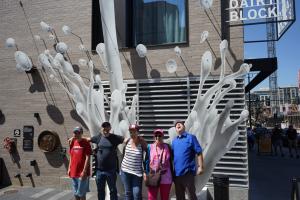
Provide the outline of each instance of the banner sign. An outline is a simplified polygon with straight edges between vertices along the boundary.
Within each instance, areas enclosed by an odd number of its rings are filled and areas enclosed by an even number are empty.
[[[229,22],[242,21],[249,20],[262,19],[273,18],[277,18],[277,9],[275,0],[271,0],[267,3],[263,0],[249,0],[251,1],[245,0],[230,0],[229,5]]]
[[[293,0],[229,0],[229,8],[225,9],[229,11],[229,23],[236,22],[241,22],[252,21],[256,22],[269,19],[273,19],[277,22],[285,22],[288,20],[294,20],[294,7]],[[280,33],[283,30],[287,23],[278,23]]]

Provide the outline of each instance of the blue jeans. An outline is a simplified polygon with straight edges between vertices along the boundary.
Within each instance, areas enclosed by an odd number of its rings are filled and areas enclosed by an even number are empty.
[[[106,182],[107,182],[110,192],[110,199],[113,200],[117,200],[118,198],[117,193],[116,182],[117,176],[115,168],[114,170],[104,171],[97,170],[96,173],[96,180],[98,196],[98,200],[105,200],[105,186]]]
[[[141,200],[142,198],[142,185],[143,177],[140,177],[133,174],[128,173],[121,171],[121,178],[124,185],[125,191],[125,200]]]
[[[88,177],[84,179],[78,178],[72,178],[72,180],[73,192],[74,196],[83,197],[85,197],[87,192],[89,192],[89,179]]]

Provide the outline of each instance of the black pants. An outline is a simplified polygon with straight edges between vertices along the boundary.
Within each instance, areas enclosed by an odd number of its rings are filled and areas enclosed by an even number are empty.
[[[186,174],[181,176],[177,176],[175,179],[174,184],[175,182],[175,187],[176,199],[179,200],[185,200],[185,191],[187,191],[189,200],[197,200],[195,185],[195,178],[193,174],[192,173],[188,173]]]

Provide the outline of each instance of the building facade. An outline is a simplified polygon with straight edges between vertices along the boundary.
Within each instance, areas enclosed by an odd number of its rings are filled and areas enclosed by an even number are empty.
[[[299,108],[299,88],[295,86],[289,86],[285,87],[279,87],[277,92],[277,96],[279,108],[279,113],[280,115],[284,115],[297,114],[299,111],[298,106]],[[261,89],[253,92],[252,94],[251,100],[254,101],[258,100],[258,101],[262,102],[262,104],[265,108],[270,109],[271,102],[270,101],[270,90],[267,88],[263,88]]]

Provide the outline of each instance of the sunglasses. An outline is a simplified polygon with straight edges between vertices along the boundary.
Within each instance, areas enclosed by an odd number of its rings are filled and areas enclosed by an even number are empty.
[[[78,131],[76,131],[72,133],[76,134],[80,134],[82,133]]]
[[[162,135],[157,135],[159,134],[155,135],[155,137],[162,137]]]

